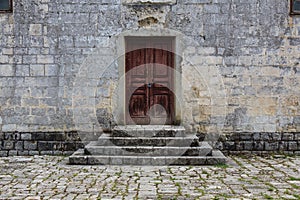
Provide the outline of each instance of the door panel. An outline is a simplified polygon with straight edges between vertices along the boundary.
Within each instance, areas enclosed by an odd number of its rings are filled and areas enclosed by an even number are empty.
[[[128,37],[126,40],[126,80],[126,107],[125,109],[126,113],[126,124],[172,124],[174,117],[174,95],[172,91],[174,84],[173,70],[174,68],[174,56],[172,52],[173,44],[173,38],[167,37],[158,38],[156,37]]]

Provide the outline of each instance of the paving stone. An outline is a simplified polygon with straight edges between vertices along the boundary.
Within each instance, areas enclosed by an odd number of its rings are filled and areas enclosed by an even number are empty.
[[[242,157],[232,156],[228,158],[232,161],[226,165],[204,166],[108,166],[110,165],[93,166],[67,165],[67,158],[58,156],[42,156],[24,157],[14,157],[0,158],[1,167],[0,170],[0,199],[96,199],[100,197],[103,199],[131,199],[137,197],[141,199],[167,199],[171,198],[182,199],[205,199],[209,198],[246,199],[261,199],[270,198],[279,199],[283,198],[290,199],[296,199],[299,193],[298,189],[295,185],[300,183],[296,180],[291,180],[291,175],[295,178],[299,178],[300,171],[299,167],[300,161],[300,156],[286,157],[287,156],[266,157]]]

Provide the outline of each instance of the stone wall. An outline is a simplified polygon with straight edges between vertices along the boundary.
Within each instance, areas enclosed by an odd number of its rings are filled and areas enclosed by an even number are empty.
[[[224,142],[221,148],[234,151],[264,151],[269,149],[276,151],[299,151],[300,145],[298,134],[300,130],[300,58],[300,16],[289,16],[289,2],[280,0],[249,0],[245,1],[229,0],[187,0],[153,1],[117,0],[54,0],[25,0],[14,2],[14,13],[0,13],[0,121],[1,141],[0,148],[4,155],[8,154],[12,155],[19,149],[32,155],[27,147],[26,139],[22,140],[22,135],[57,133],[58,137],[62,133],[67,134],[71,132],[83,131],[88,126],[88,132],[99,132],[100,128],[108,129],[115,123],[111,120],[112,112],[113,83],[119,78],[117,67],[109,66],[120,56],[116,37],[125,31],[153,28],[174,30],[187,37],[184,50],[180,53],[183,58],[181,65],[183,76],[191,77],[195,74],[193,70],[197,69],[198,76],[193,76],[194,84],[184,89],[183,94],[185,101],[182,121],[186,128],[199,134],[208,134],[216,131],[226,136],[221,137]],[[85,71],[84,67],[89,57],[94,55],[97,62],[95,66],[107,66],[107,70],[99,81],[95,76],[95,85],[88,91],[87,76],[80,79],[80,74],[93,74],[94,71]],[[282,148],[278,142],[292,134],[293,135]],[[79,111],[75,108],[90,104],[96,105],[92,108],[88,107]],[[45,152],[36,142],[33,151]],[[52,150],[60,152],[74,150],[65,147]],[[96,116],[97,120],[88,118],[91,113]],[[236,139],[235,135],[243,135],[247,133],[245,137]],[[269,139],[265,139],[264,135],[271,135]],[[85,127],[82,131],[77,125]],[[259,140],[256,135],[263,136]],[[15,144],[10,146],[9,140]],[[10,134],[16,134],[12,139]],[[29,141],[34,141],[33,135]]]

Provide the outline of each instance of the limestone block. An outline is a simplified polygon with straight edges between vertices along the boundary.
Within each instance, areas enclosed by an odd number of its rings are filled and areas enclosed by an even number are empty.
[[[42,64],[50,64],[54,63],[54,57],[51,55],[38,55],[37,58],[37,63]]]
[[[42,35],[42,24],[30,24],[29,29],[29,34],[32,35]]]
[[[14,74],[14,69],[12,65],[1,65],[0,63],[0,76],[13,76]]]

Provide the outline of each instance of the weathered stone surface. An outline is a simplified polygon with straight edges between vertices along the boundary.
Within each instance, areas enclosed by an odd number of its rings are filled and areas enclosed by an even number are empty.
[[[149,4],[147,5],[156,4],[170,4],[168,5],[176,4],[177,0],[121,0],[122,2],[122,4],[135,5],[145,5]]]
[[[136,198],[141,199],[170,199],[174,198],[179,199],[204,199],[223,198],[238,199],[242,198],[247,199],[280,199],[284,198],[289,199],[297,199],[299,191],[297,187],[298,183],[299,157],[294,156],[290,157],[283,156],[265,157],[259,157],[250,155],[241,157],[235,156],[230,157],[231,162],[226,165],[200,166],[112,166],[105,165],[101,166],[81,166],[67,165],[64,157],[50,156],[18,157],[0,158],[1,167],[0,194],[0,199],[12,199],[16,198],[29,199],[46,199],[50,198],[55,199],[95,199],[99,198],[104,199],[132,199]],[[25,175],[31,178],[24,178]],[[83,159],[83,164],[87,161]]]
[[[108,132],[116,123],[112,117],[121,113],[113,113],[115,89],[117,81],[123,74],[117,59],[122,60],[123,46],[115,39],[127,31],[133,31],[135,35],[170,35],[179,38],[176,43],[180,60],[182,82],[180,90],[180,104],[182,116],[179,122],[192,132],[210,133],[223,127],[224,134],[243,132],[247,135],[241,135],[242,140],[271,142],[283,140],[287,142],[299,141],[299,136],[289,134],[300,132],[299,117],[300,110],[299,87],[299,38],[300,22],[298,17],[289,15],[289,1],[279,1],[270,6],[268,1],[190,0],[107,0],[88,2],[67,0],[60,2],[27,0],[29,1],[14,1],[14,14],[2,13],[0,17],[0,106],[0,128],[2,132],[36,133],[29,139],[24,136],[15,140],[55,140],[64,141],[64,136],[51,136],[46,134],[52,132],[69,132],[83,127],[84,131],[98,131],[102,128]],[[84,81],[75,82],[79,76],[85,77]],[[88,57],[93,57],[93,63],[85,62]],[[83,89],[77,94],[76,83]],[[82,112],[78,112],[74,107],[79,106]],[[80,114],[80,121],[73,119]],[[152,27],[157,30],[147,33]],[[243,148],[244,143],[234,148]],[[76,102],[73,98],[84,99]],[[103,67],[105,73],[99,75]],[[185,84],[185,79],[192,83]]]
[[[226,158],[220,151],[212,149],[211,145],[207,142],[199,142],[197,136],[186,133],[184,127],[178,126],[152,125],[145,126],[138,125],[136,126],[133,125],[129,126],[119,126],[114,129],[112,134],[104,134],[99,137],[97,141],[91,142],[82,149],[80,149],[71,156],[69,160],[70,164],[82,164],[87,157],[87,164],[97,165],[98,164],[123,165],[171,165],[194,165],[217,164],[222,164],[226,163]],[[144,132],[142,136],[137,136],[136,134],[142,131]],[[173,133],[169,136],[169,132],[177,132],[181,133],[178,135]]]

